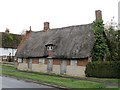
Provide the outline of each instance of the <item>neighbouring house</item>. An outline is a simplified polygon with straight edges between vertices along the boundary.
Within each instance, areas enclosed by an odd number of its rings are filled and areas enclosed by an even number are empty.
[[[9,62],[13,61],[15,54],[17,50],[18,45],[19,45],[22,38],[22,35],[14,34],[10,33],[8,28],[6,28],[5,32],[0,32],[0,62],[3,61],[9,61]]]
[[[49,22],[44,22],[44,30],[35,32],[31,31],[31,30],[26,32],[26,34],[23,38],[19,46],[17,51],[16,56],[18,59],[18,64],[17,68],[21,70],[28,70],[38,72],[45,72],[59,74],[65,74],[73,76],[79,76],[84,77],[85,75],[85,71],[84,73],[87,64],[91,61],[91,52],[93,48],[94,44],[94,34],[92,28],[92,23],[88,24],[72,26],[65,27],[61,28],[51,29],[49,27]],[[96,19],[98,19],[102,18],[101,12],[102,11],[98,10],[96,12]]]

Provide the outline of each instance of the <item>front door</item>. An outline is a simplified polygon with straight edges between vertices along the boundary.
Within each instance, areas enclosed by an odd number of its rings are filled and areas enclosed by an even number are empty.
[[[52,72],[53,68],[53,60],[52,59],[48,59],[47,70],[48,73]]]
[[[28,62],[28,69],[32,70],[32,59],[29,59]]]
[[[65,74],[66,73],[67,65],[67,61],[65,60],[61,60],[60,70],[60,74]]]

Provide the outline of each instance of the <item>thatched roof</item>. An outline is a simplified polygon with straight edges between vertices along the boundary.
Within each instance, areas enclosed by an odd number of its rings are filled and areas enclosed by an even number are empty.
[[[41,31],[35,32],[31,32],[30,36],[22,46],[22,48],[16,52],[16,57],[23,57],[27,58],[32,57],[42,57],[47,56],[46,49],[46,45],[50,44],[55,45],[54,48],[54,54],[53,58],[85,58],[90,56],[91,55],[91,51],[93,47],[94,41],[94,34],[92,30],[92,24],[88,24],[84,25],[80,25],[65,27],[63,28],[51,29],[46,32]]]
[[[17,49],[18,45],[19,45],[21,40],[22,40],[22,35],[15,34],[3,32],[0,32],[0,39],[1,43],[0,41],[0,47],[5,48],[12,48]]]

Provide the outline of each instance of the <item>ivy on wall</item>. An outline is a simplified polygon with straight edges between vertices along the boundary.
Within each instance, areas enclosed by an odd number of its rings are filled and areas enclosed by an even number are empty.
[[[94,21],[93,24],[93,29],[95,37],[95,41],[92,53],[92,60],[95,61],[102,61],[104,58],[106,54],[107,52],[108,54],[108,47],[106,43],[106,40],[104,36],[104,31],[103,20],[96,20],[98,21]]]

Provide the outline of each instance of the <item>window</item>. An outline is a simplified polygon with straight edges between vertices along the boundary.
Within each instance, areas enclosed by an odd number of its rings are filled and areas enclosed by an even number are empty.
[[[40,64],[44,64],[45,63],[45,59],[44,58],[40,58],[39,61]]]
[[[47,46],[47,50],[53,50],[53,46]]]
[[[23,63],[23,59],[22,58],[18,58],[18,63]]]
[[[71,60],[71,64],[72,66],[76,66],[77,64],[77,60]]]
[[[5,55],[3,55],[3,59],[7,59],[7,56]]]

